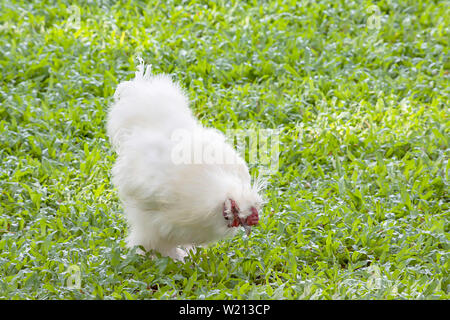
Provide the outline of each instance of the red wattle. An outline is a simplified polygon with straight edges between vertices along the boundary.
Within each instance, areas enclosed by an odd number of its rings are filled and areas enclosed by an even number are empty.
[[[249,225],[249,226],[258,224],[259,220],[259,216],[257,212],[256,208],[253,207],[251,208],[252,214],[247,217],[246,220],[247,225]]]

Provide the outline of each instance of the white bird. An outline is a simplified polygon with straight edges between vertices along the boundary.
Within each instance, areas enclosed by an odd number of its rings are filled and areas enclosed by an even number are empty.
[[[120,83],[116,90],[113,103],[108,113],[107,130],[111,143],[117,153],[117,159],[112,171],[112,180],[119,194],[129,226],[127,241],[128,247],[142,246],[147,250],[154,250],[178,260],[183,260],[187,253],[182,248],[190,248],[234,235],[237,227],[243,226],[248,235],[252,225],[258,224],[258,211],[263,203],[259,192],[262,186],[258,182],[252,185],[247,164],[226,140],[224,135],[218,130],[203,127],[191,112],[186,95],[177,83],[173,82],[168,75],[151,75],[150,65],[146,69],[141,61],[134,79]]]

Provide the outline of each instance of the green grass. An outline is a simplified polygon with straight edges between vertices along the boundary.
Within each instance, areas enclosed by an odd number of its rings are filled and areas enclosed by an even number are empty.
[[[0,299],[175,299],[449,299],[449,93],[449,9],[449,1],[283,1],[215,2],[209,1],[118,1],[84,1],[71,8],[67,0],[35,2],[1,0],[0,13]],[[105,116],[117,83],[133,77],[139,54],[155,71],[169,73],[187,89],[195,113],[205,125],[221,129],[272,128],[281,130],[279,170],[270,177],[264,195],[267,202],[259,225],[248,239],[240,235],[198,250],[183,263],[164,258],[148,259],[125,247],[126,225],[117,195],[110,182],[110,169],[115,158],[105,134]],[[71,285],[79,275],[80,287]],[[258,173],[258,166],[252,166],[252,174]]]

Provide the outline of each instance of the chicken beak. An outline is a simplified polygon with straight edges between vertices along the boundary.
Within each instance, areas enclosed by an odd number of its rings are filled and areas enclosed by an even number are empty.
[[[259,218],[256,208],[252,207],[251,210],[252,212],[245,220],[241,219],[241,224],[244,228],[245,232],[247,236],[250,235],[251,231],[251,226],[254,225],[258,224]]]
[[[244,229],[247,236],[249,236],[251,232],[251,226],[247,225],[248,224],[243,224]]]

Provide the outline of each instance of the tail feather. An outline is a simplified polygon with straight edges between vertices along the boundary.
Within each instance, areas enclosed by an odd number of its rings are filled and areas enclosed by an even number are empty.
[[[188,105],[188,100],[186,95],[177,83],[175,82],[167,74],[155,75],[151,75],[151,65],[146,67],[142,60],[139,66],[134,79],[119,84],[114,95],[114,102],[109,111],[107,122],[107,132],[113,145],[117,148],[123,141],[129,133],[136,129],[154,130],[159,133],[169,133],[175,129],[189,127],[195,124],[195,120]]]

